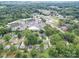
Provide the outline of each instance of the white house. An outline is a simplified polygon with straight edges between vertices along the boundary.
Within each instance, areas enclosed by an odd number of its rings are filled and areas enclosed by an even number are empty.
[[[25,47],[25,46],[24,42],[22,42],[19,48],[22,49],[26,48]]]
[[[40,30],[40,28],[33,26],[32,26],[28,28],[29,30],[38,31]]]

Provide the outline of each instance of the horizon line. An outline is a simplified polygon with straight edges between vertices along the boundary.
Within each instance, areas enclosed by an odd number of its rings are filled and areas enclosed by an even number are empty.
[[[30,1],[35,2],[39,2],[43,1],[41,2],[46,1],[54,1],[52,2],[56,1],[60,2],[69,1],[79,1],[79,0],[0,0],[1,1]]]

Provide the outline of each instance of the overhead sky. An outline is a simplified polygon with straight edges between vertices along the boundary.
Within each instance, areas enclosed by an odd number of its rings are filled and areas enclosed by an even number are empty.
[[[0,0],[1,1],[79,1],[79,0]]]

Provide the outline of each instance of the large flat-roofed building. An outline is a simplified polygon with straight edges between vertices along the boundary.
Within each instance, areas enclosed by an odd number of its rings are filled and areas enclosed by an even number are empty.
[[[12,31],[19,30],[20,30],[20,31],[25,29],[27,26],[26,27],[26,22],[22,20],[17,20],[19,21],[15,21],[10,23],[9,22],[7,26],[10,28],[11,28]]]
[[[11,28],[12,31],[19,30],[19,31],[24,30],[27,28],[30,30],[38,30],[42,29],[45,25],[43,21],[41,19],[37,18],[29,18],[29,20],[18,20],[10,23],[9,22],[7,26],[10,28]]]

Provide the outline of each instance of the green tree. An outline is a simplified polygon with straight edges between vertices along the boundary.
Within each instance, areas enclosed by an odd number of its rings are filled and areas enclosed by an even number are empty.
[[[22,56],[22,51],[21,53],[18,49],[18,51],[16,51],[16,53],[15,57],[17,58],[21,58]]]
[[[17,34],[19,39],[22,38],[22,33],[20,32]]]
[[[58,57],[58,52],[55,47],[53,48],[49,48],[49,53],[48,51],[49,57]]]
[[[0,50],[2,51],[4,47],[1,43],[0,46]]]
[[[6,28],[2,27],[0,27],[0,34],[4,35],[6,32]]]
[[[53,28],[49,25],[48,25],[44,27],[46,35],[49,36],[50,36],[59,32],[59,31],[54,28]]]
[[[41,43],[40,46],[40,51],[43,52],[44,50],[44,43]]]
[[[26,46],[28,43],[28,45],[30,44],[34,45],[35,44],[40,43],[39,36],[38,38],[38,33],[35,33],[29,30],[26,30],[24,36],[25,34],[25,42]]]
[[[75,29],[73,30],[76,35],[79,36],[79,29]]]
[[[26,37],[25,36],[24,43],[27,47],[28,44],[28,41]]]
[[[60,41],[64,40],[63,39],[59,34],[53,34],[50,38],[51,40],[50,41],[52,45],[54,45]]]
[[[49,36],[53,34],[53,28],[48,25],[44,27],[46,35]]]
[[[79,57],[79,44],[77,44],[75,45],[76,53],[76,57]]]
[[[59,24],[57,25],[62,26],[64,24],[64,20],[63,19],[59,19]]]
[[[31,57],[34,58],[38,57],[38,51],[36,49],[32,49],[31,53]]]
[[[11,38],[11,36],[7,34],[6,35],[5,34],[3,38],[5,41],[9,41]]]
[[[39,39],[36,35],[32,34],[27,37],[28,41],[28,44],[37,44],[38,43],[38,39]]]
[[[22,58],[27,58],[28,56],[28,54],[26,53],[22,53]]]
[[[22,32],[22,34],[27,38],[31,33],[32,35],[32,31],[27,29]]]
[[[64,39],[67,40],[67,41],[72,43],[74,41],[75,37],[75,35],[71,33],[67,32],[64,34]]]
[[[72,44],[68,44],[70,45],[67,45],[63,52],[64,57],[75,57],[76,55],[76,50],[74,45]]]
[[[14,46],[11,46],[10,51],[14,51],[18,49]]]

